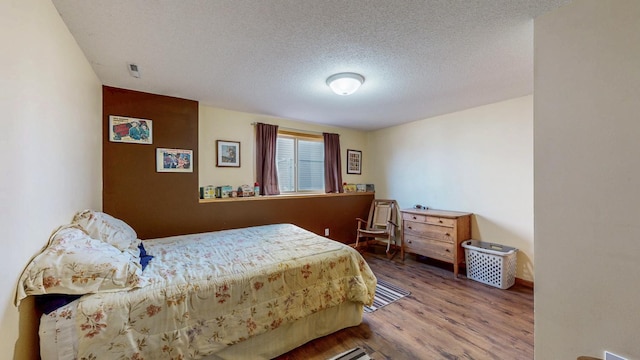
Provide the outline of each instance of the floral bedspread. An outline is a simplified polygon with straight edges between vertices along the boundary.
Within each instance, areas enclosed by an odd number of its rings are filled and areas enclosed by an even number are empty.
[[[125,292],[97,294],[81,298],[77,309],[78,359],[196,359],[215,352],[222,348],[319,311],[349,301],[370,305],[373,301],[376,279],[368,265],[358,252],[346,245],[332,241],[290,224],[280,224],[159,239],[143,242],[148,253],[155,256],[143,273],[150,283],[145,287]]]

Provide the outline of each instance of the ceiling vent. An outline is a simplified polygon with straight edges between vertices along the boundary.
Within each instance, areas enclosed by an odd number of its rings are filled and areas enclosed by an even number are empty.
[[[136,78],[140,78],[140,73],[137,64],[131,63],[128,64],[128,69],[131,76]]]

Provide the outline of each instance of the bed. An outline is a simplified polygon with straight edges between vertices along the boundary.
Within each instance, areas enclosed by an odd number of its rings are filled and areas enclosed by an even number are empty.
[[[363,305],[372,304],[377,280],[362,256],[351,247],[325,238],[291,224],[277,224],[140,241],[128,225],[103,213],[89,211],[77,214],[74,223],[59,230],[52,236],[47,247],[27,266],[18,286],[17,303],[29,294],[44,299],[53,297],[55,305],[44,310],[39,329],[42,359],[252,359],[270,359],[313,339],[362,322]],[[61,302],[58,294],[71,295],[70,299]]]

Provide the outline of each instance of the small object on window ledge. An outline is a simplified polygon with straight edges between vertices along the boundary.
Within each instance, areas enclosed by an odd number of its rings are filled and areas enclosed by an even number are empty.
[[[202,188],[201,189],[201,198],[206,199],[215,198],[215,193],[214,188],[212,185],[208,185]]]
[[[228,185],[223,185],[225,186],[219,186],[215,188],[215,197],[218,198],[229,198],[233,189],[232,186]]]
[[[238,197],[251,197],[255,196],[254,189],[254,188],[247,184],[244,184],[239,187],[238,186],[237,194],[238,192]]]
[[[356,192],[356,184],[345,184],[344,186],[343,184],[344,193],[351,193]]]

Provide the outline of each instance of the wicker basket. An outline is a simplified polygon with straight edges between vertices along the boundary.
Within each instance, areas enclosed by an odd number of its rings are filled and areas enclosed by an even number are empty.
[[[467,278],[502,289],[506,289],[514,285],[517,265],[517,253],[518,249],[498,244],[473,240],[463,241],[462,245],[465,249],[466,264],[467,270]]]

